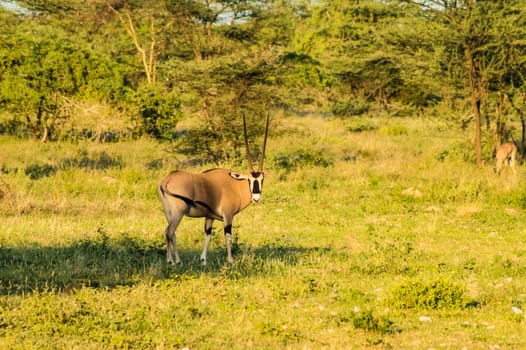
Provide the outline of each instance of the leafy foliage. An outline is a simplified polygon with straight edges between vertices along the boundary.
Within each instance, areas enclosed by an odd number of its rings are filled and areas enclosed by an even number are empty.
[[[116,66],[107,58],[77,42],[71,40],[61,31],[49,31],[44,27],[34,24],[35,30],[46,32],[43,36],[37,37],[22,31],[1,35],[7,40],[2,40],[0,46],[0,104],[17,117],[34,137],[57,139],[62,131],[64,121],[71,117],[65,107],[70,99],[87,99],[110,103],[116,103],[124,88],[122,79]],[[23,24],[26,29],[31,30],[31,25]]]
[[[140,128],[138,132],[146,134],[158,139],[170,139],[178,122],[181,118],[181,113],[179,109],[180,105],[180,99],[175,93],[167,91],[165,87],[159,84],[144,84],[134,93],[130,99],[137,108]]]
[[[100,152],[92,152],[91,154],[85,150],[79,150],[77,157],[66,158],[61,161],[61,168],[65,169],[72,168],[78,168],[92,170],[102,170],[110,168],[120,168],[124,165],[122,160],[118,157],[114,157],[104,151]]]
[[[360,132],[377,130],[378,128],[377,126],[370,121],[362,119],[363,118],[354,118],[349,120],[347,124],[347,130],[351,132],[359,133]]]
[[[43,177],[47,177],[52,175],[56,173],[57,169],[56,167],[48,164],[42,164],[44,165],[36,164],[31,164],[26,167],[26,168],[24,172],[30,179],[35,180]]]
[[[497,143],[515,131],[511,124],[518,121],[526,126],[524,84],[525,10],[520,0],[443,2],[410,0],[322,1],[289,0],[264,2],[251,0],[126,1],[25,0],[16,2],[22,8],[18,11],[0,10],[0,105],[8,114],[8,120],[1,123],[0,131],[23,137],[29,135],[42,140],[77,139],[94,132],[71,131],[70,120],[83,117],[83,111],[101,105],[128,122],[118,133],[127,137],[146,135],[162,141],[185,134],[183,152],[192,156],[216,160],[235,157],[239,146],[239,120],[242,114],[261,115],[277,110],[305,113],[320,111],[343,117],[364,115],[405,116],[428,112],[458,127],[476,125],[475,160],[481,162],[482,144],[494,144],[493,135],[498,134]],[[183,133],[177,130],[177,123],[187,116],[199,121]],[[480,124],[486,120],[487,134],[481,135]],[[95,130],[98,135],[116,129],[105,125],[106,130]],[[101,142],[105,138],[90,137]]]
[[[350,317],[344,317],[340,320],[345,322],[345,321],[349,320],[352,322],[354,329],[361,329],[369,332],[373,332],[383,334],[391,334],[397,331],[396,327],[393,321],[388,318],[384,316],[378,317],[374,315],[372,310],[367,310],[363,311],[357,312],[352,313]]]
[[[335,162],[326,156],[326,152],[322,151],[303,150],[299,150],[292,154],[278,154],[274,156],[273,160],[274,167],[281,169],[288,171],[287,172],[295,170],[299,168],[310,167],[321,167],[326,168],[330,166]]]
[[[430,280],[432,281],[409,280],[396,287],[392,295],[392,304],[400,308],[421,310],[446,309],[459,309],[464,308],[467,304],[467,299],[463,287],[457,284],[451,282],[445,279]]]

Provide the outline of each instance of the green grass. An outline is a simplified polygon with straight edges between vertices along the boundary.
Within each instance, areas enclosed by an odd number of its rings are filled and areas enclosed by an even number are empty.
[[[366,119],[346,123],[337,119],[288,117],[282,120],[269,139],[263,204],[248,207],[234,219],[234,265],[227,265],[221,224],[216,222],[207,267],[199,266],[203,220],[185,218],[179,228],[178,240],[183,266],[166,266],[163,231],[166,223],[155,192],[158,181],[178,164],[165,146],[146,140],[113,144],[69,143],[45,144],[0,137],[0,216],[0,348],[100,348],[283,349],[403,348],[424,349],[525,349],[526,320],[519,310],[526,310],[526,242],[524,238],[526,191],[522,166],[517,177],[506,171],[497,178],[488,163],[481,170],[472,165],[461,136],[426,119]]]

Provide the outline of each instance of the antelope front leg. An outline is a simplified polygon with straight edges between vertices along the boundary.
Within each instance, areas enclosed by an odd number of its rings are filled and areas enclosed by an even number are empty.
[[[227,253],[227,259],[228,263],[233,263],[232,252],[232,233],[231,235],[232,228],[232,224],[225,224],[224,230],[226,243]]]
[[[503,162],[502,160],[498,159],[497,160],[496,165],[494,169],[494,171],[499,177],[500,175],[502,170]]]
[[[517,165],[516,161],[515,156],[512,155],[509,162],[510,166],[512,169],[514,176],[518,175],[517,174]]]
[[[203,249],[200,256],[200,260],[202,265],[205,266],[207,262],[207,253],[208,247],[211,237],[212,231],[213,219],[207,218],[205,219],[204,238],[204,244]]]

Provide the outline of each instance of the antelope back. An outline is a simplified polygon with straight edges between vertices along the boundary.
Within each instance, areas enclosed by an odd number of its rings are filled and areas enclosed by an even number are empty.
[[[510,142],[506,142],[508,143],[501,144],[498,148],[496,154],[496,158],[499,159],[503,160],[511,157],[516,155],[517,151],[517,148],[515,144]]]

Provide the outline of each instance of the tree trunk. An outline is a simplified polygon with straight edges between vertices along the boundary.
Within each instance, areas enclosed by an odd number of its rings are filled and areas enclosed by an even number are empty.
[[[480,98],[480,94],[476,82],[476,76],[473,58],[472,54],[471,49],[467,43],[464,48],[464,52],[468,71],[469,87],[471,106],[475,122],[475,146],[476,164],[478,167],[482,167],[482,155],[481,132]]]
[[[520,113],[521,131],[521,141],[519,146],[520,148],[520,153],[524,155],[525,147],[526,146],[525,142],[526,134],[525,136],[526,128],[526,122],[524,118],[524,114],[522,113]]]
[[[116,15],[132,39],[138,53],[145,72],[147,83],[151,83],[155,81],[155,61],[156,57],[155,48],[155,34],[153,17],[150,17],[150,34],[151,38],[149,50],[145,50],[141,45],[129,10],[125,9],[126,19],[108,2],[108,6],[112,12]]]

